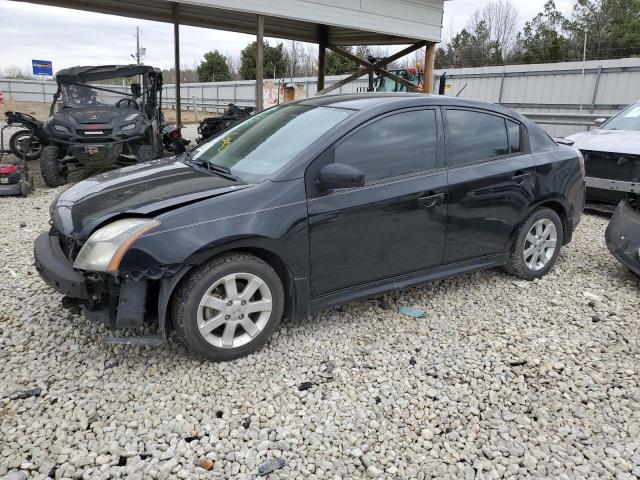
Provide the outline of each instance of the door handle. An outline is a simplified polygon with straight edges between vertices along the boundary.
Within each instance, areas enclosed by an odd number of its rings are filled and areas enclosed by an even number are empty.
[[[521,184],[532,176],[532,172],[517,172],[512,178],[512,180],[520,184]]]
[[[418,198],[418,203],[425,208],[429,208],[433,207],[440,202],[445,198],[445,193],[432,194],[430,193],[425,195]]]

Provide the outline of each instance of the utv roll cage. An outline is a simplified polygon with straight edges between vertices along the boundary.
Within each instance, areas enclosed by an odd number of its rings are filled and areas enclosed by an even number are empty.
[[[62,93],[62,85],[73,85],[88,86],[94,90],[98,90],[142,99],[141,111],[150,117],[157,117],[160,122],[160,110],[162,103],[162,90],[163,80],[161,70],[152,66],[138,65],[106,65],[104,66],[81,66],[68,68],[58,71],[56,78],[58,87],[53,99],[50,111],[50,115],[54,114],[55,107]],[[118,78],[127,78],[141,75],[142,80],[141,89],[134,91],[136,83],[132,84],[132,92],[129,93],[110,89],[96,85],[87,85],[92,82]]]

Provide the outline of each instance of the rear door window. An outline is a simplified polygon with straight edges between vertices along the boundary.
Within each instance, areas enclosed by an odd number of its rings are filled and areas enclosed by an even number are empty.
[[[448,129],[448,166],[462,165],[509,154],[510,150],[509,138],[504,117],[476,111],[447,109],[446,114]],[[518,147],[520,142],[518,138]]]

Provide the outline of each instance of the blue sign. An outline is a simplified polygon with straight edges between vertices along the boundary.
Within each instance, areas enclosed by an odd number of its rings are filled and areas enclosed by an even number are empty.
[[[32,70],[34,75],[38,75],[53,76],[53,70],[51,61],[41,60],[32,60]]]

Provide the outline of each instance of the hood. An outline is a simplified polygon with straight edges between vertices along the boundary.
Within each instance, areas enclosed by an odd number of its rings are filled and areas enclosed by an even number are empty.
[[[567,139],[574,141],[574,147],[583,150],[620,153],[630,155],[640,155],[640,132],[636,131],[622,130],[606,130],[598,129],[569,136]]]
[[[61,111],[54,114],[53,119],[64,123],[64,119],[70,117],[79,124],[108,124],[121,117],[123,118],[135,113],[140,113],[136,110],[119,108],[93,107],[87,108],[65,108]]]
[[[107,172],[77,183],[62,193],[51,207],[52,222],[58,230],[67,236],[77,239],[85,238],[99,225],[116,216],[151,216],[165,210],[249,187],[249,185],[194,168],[172,158],[167,158]]]

